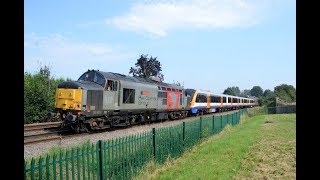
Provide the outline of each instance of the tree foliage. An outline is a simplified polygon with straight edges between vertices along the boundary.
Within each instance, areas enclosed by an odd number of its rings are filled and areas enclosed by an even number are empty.
[[[58,84],[64,81],[62,78],[58,79],[51,78],[50,69],[48,66],[45,66],[40,68],[40,69],[37,73],[33,74],[26,72],[24,74],[24,123],[32,123],[37,122],[46,121],[46,116],[48,111],[52,111],[54,109],[55,91]]]
[[[153,58],[152,55],[149,59],[147,56],[149,55],[146,55],[142,54],[138,60],[137,58],[137,63],[135,63],[135,68],[133,67],[130,68],[129,74],[131,74],[134,76],[136,76],[144,78],[148,78],[152,76],[160,78],[162,82],[164,79],[164,77],[162,73],[161,74],[162,69],[161,68],[161,64],[157,59],[157,57]]]
[[[290,103],[291,102],[295,102],[296,100],[296,90],[292,85],[282,84],[278,86],[277,85],[274,89],[274,92],[275,96],[276,96],[285,101]]]
[[[251,96],[250,92],[251,91],[246,89],[244,90],[240,93],[241,98],[242,97],[246,97],[246,98],[250,96]]]
[[[234,87],[228,87],[228,88],[224,90],[223,94],[226,94],[236,96],[240,96],[240,91],[239,87],[232,86]]]
[[[274,92],[268,89],[266,89],[263,94],[264,97],[269,98],[275,97]]]
[[[250,91],[251,96],[260,97],[263,95],[263,89],[259,86],[253,86],[253,87]]]

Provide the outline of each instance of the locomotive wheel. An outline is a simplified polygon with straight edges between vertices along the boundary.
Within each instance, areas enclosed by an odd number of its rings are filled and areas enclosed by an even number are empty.
[[[173,112],[172,112],[170,113],[169,114],[169,119],[172,120],[176,119],[176,118]]]
[[[71,126],[73,130],[77,133],[80,133],[80,128],[79,124],[75,124]]]

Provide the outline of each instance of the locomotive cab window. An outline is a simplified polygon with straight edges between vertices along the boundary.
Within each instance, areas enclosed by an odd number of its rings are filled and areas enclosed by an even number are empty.
[[[116,91],[117,89],[118,82],[116,81],[109,80],[108,79],[107,84],[105,88],[106,90],[111,91]]]
[[[207,99],[205,94],[201,94],[199,93],[196,98],[196,102],[201,102],[199,103],[203,102],[207,102]]]
[[[123,103],[134,103],[135,99],[135,89],[129,89],[123,88]]]

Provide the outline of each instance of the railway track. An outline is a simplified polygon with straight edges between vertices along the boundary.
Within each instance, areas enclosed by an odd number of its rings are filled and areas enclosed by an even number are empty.
[[[53,123],[37,124],[27,127],[27,131],[25,126],[24,144],[33,144],[42,142],[46,142],[56,140],[60,140],[72,137],[78,136],[82,136],[86,134],[99,133],[106,131],[104,130],[97,130],[96,132],[86,133],[74,134],[67,130],[63,130],[57,129],[60,127],[60,123]],[[216,113],[217,114],[215,115],[232,113],[234,111],[230,111],[226,112],[222,112]],[[214,114],[205,114],[200,116],[202,117],[212,116]],[[182,119],[180,120],[192,119],[196,119],[199,117],[187,117],[189,118]],[[127,128],[129,127],[119,127],[116,129],[120,129]],[[143,125],[133,125],[136,126],[145,126]],[[154,123],[158,123],[156,122],[151,122]]]
[[[49,131],[41,133],[34,134],[30,134],[24,135],[24,144],[32,144],[34,143],[45,142],[60,139],[63,137],[71,136],[71,134],[68,134],[64,135],[64,133],[70,132],[67,130],[57,130],[55,131]]]
[[[28,124],[24,125],[24,131],[26,132],[28,131],[43,130],[51,128],[59,128],[61,124],[61,122],[47,122],[49,123],[44,123]]]

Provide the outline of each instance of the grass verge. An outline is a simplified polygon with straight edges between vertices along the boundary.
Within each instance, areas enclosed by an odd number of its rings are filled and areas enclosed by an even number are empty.
[[[253,179],[272,179],[276,178],[295,179],[296,175],[296,147],[295,143],[296,133],[295,129],[296,123],[296,118],[295,114],[282,114],[280,115],[261,115],[250,118],[242,122],[241,125],[233,127],[226,127],[221,133],[210,138],[206,141],[183,154],[182,157],[175,160],[171,160],[162,166],[150,165],[148,168],[153,170],[145,170],[143,174],[136,179]]]

